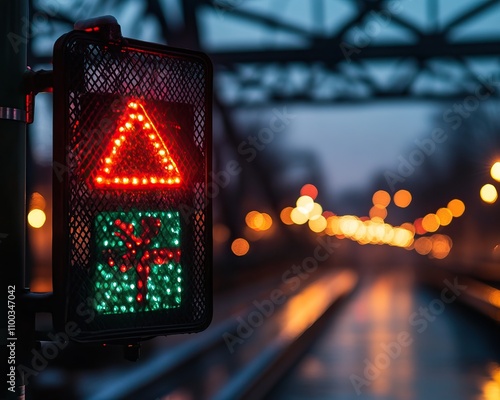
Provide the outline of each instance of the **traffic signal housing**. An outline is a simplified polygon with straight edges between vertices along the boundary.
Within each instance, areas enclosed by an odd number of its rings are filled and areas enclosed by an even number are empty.
[[[54,316],[56,329],[64,330],[70,322],[78,327],[72,339],[82,342],[119,342],[144,339],[159,335],[201,331],[210,324],[212,313],[212,271],[211,202],[207,194],[211,161],[211,126],[212,68],[208,57],[201,53],[123,38],[116,20],[104,18],[104,23],[83,25],[59,38],[54,46],[54,98],[53,255]]]

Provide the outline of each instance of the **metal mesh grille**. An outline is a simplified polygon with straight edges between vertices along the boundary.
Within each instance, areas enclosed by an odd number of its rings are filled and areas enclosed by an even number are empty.
[[[79,339],[120,336],[128,330],[139,337],[160,332],[195,331],[211,318],[210,233],[205,225],[209,219],[209,205],[205,196],[208,146],[207,139],[207,68],[204,62],[194,57],[181,57],[133,47],[109,47],[91,41],[69,40],[65,48],[65,103],[69,112],[65,130],[69,171],[67,183],[69,258],[68,262],[70,299],[67,310],[67,320],[78,322],[82,332]]]

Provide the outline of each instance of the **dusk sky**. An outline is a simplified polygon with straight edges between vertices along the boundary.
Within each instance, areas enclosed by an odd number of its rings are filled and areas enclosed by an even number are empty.
[[[447,104],[435,102],[415,102],[403,100],[341,105],[313,106],[293,105],[289,107],[297,116],[285,134],[283,145],[288,149],[305,149],[314,151],[323,170],[329,192],[339,194],[346,190],[359,188],[366,184],[375,174],[397,167],[397,157],[408,151],[416,138],[427,135],[432,131],[435,118]],[[200,14],[202,43],[207,50],[223,50],[231,48],[298,47],[302,45],[293,35],[277,35],[273,29],[258,26],[231,15],[231,11],[216,12],[208,11]],[[233,0],[226,2],[242,9],[257,10],[268,15],[309,28],[314,20],[311,3],[295,0],[284,0],[272,2],[252,0]],[[36,159],[44,164],[51,161],[51,118],[50,95],[38,95],[37,100],[37,117],[33,126],[33,141]],[[448,10],[446,1],[436,1],[441,18],[436,22],[427,17],[430,12],[422,1],[402,0],[399,15],[422,26],[446,22],[470,6],[471,0],[455,0],[453,7]],[[124,35],[145,40],[158,40],[159,28],[155,23],[133,24],[134,14],[143,3],[129,0],[117,16]],[[461,40],[466,37],[471,39],[500,32],[500,4],[494,11],[478,19],[460,31],[452,32],[452,37]],[[354,4],[348,1],[326,2],[326,10],[321,26],[316,29],[334,32],[336,26],[352,15]],[[412,42],[413,38],[405,30],[390,24],[371,39],[373,44],[384,43]],[[179,11],[176,0],[166,0],[161,4],[169,10],[168,17],[170,24],[179,23]],[[387,65],[375,66],[375,76],[382,82],[393,77],[397,71]],[[472,66],[476,74],[489,75],[498,67],[485,59],[483,63]],[[45,35],[34,39],[41,52],[46,52],[53,42]],[[218,85],[222,97],[233,89],[228,86]],[[429,83],[424,80],[420,84],[424,86]]]

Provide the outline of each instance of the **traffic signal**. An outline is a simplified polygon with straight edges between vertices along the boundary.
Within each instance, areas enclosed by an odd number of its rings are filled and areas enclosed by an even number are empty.
[[[212,313],[212,277],[211,203],[206,193],[211,162],[211,118],[212,70],[210,60],[201,53],[123,38],[119,26],[112,17],[80,25],[57,40],[54,47],[54,84],[53,271],[56,329],[64,330],[70,322],[78,327],[73,339],[80,342],[99,341],[105,342],[139,340],[159,335],[200,331],[209,325]]]

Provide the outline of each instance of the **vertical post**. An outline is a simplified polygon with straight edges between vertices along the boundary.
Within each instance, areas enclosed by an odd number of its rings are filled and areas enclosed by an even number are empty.
[[[7,343],[8,347],[7,358],[0,361],[11,371],[11,366],[17,366],[27,361],[32,344],[31,340],[34,333],[34,319],[31,313],[26,315],[23,309],[23,299],[25,292],[25,239],[26,203],[25,199],[26,161],[25,95],[22,86],[22,77],[26,69],[27,43],[29,34],[28,7],[28,0],[10,0],[2,2],[2,11],[0,15],[0,35],[1,39],[0,56],[0,133],[0,179],[2,190],[0,197],[0,257],[3,275],[7,277],[2,286],[1,291],[3,298],[14,299],[13,303],[6,302],[8,305],[7,311],[2,317],[2,322],[11,327],[7,332]],[[16,367],[15,385],[15,393],[9,389],[10,385],[2,384],[2,396],[24,399],[24,377],[17,373]],[[15,357],[15,362],[10,364],[9,357]]]

